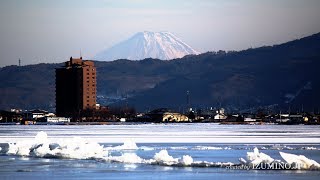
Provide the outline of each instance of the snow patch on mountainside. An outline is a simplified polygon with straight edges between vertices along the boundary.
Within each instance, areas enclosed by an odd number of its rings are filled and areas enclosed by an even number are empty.
[[[93,59],[100,60],[113,60],[120,59],[141,60],[147,58],[153,58],[157,59],[168,60],[182,57],[186,55],[193,54],[199,54],[199,53],[170,32],[150,32],[146,31],[144,32],[140,32],[136,34],[132,37],[127,40],[120,43],[112,47],[97,54]]]

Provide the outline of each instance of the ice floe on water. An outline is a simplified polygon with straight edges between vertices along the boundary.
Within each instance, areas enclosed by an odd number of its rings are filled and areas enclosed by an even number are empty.
[[[140,157],[134,153],[124,153],[120,156],[112,156],[104,157],[103,159],[104,161],[113,162],[123,163],[136,164],[144,164],[157,165],[164,166],[183,167],[225,167],[234,165],[233,163],[229,162],[224,163],[222,162],[216,162],[198,161],[194,161],[192,157],[188,155],[184,155],[181,157],[174,158],[173,156],[169,155],[167,150],[161,150],[160,152],[156,153],[152,159],[144,159]]]
[[[89,142],[84,139],[79,137],[75,137],[72,139],[63,139],[56,143],[52,143],[48,140],[46,132],[39,132],[34,139],[35,140],[16,142],[18,143],[9,143],[9,146],[7,154],[12,155],[28,156],[43,157],[56,157],[60,158],[81,159],[85,159],[100,158],[104,157],[106,151],[103,146],[93,142]]]
[[[192,157],[188,155],[184,155],[181,157],[177,157],[175,158],[169,154],[167,150],[162,150],[154,155],[153,159],[144,159],[140,157],[135,153],[122,152],[125,150],[135,150],[139,149],[135,143],[132,139],[125,141],[123,145],[111,147],[105,147],[93,142],[89,142],[82,138],[78,137],[74,137],[73,139],[69,139],[61,140],[52,144],[45,132],[39,132],[33,140],[28,141],[24,141],[13,143],[9,143],[8,151],[6,153],[9,155],[15,155],[27,157],[29,156],[34,157],[46,158],[48,157],[53,158],[84,159],[91,159],[102,160],[110,162],[128,163],[130,164],[139,163],[155,165],[172,166],[190,166],[203,167],[222,166],[233,165],[233,163],[214,162],[198,161],[194,161]],[[122,155],[118,156],[114,156],[110,155],[109,151],[120,151]]]
[[[253,152],[247,152],[247,156],[246,159],[242,158],[239,159],[240,163],[253,169],[269,169],[273,170],[280,169],[291,169],[296,170],[294,169],[314,170],[320,170],[320,164],[315,161],[311,159],[309,159],[302,155],[297,155],[283,152],[279,152],[281,157],[284,161],[274,159],[265,153],[259,152],[258,148],[254,148]]]
[[[173,157],[169,155],[167,150],[161,150],[160,152],[155,154],[154,159],[157,162],[161,164],[167,165],[171,165],[176,164],[180,161],[179,160],[178,158],[173,158]]]
[[[46,133],[41,131],[32,140],[9,143],[6,152],[9,155],[16,155],[26,157],[53,158],[82,159],[91,159],[99,161],[123,163],[126,164],[145,164],[166,166],[189,167],[247,167],[250,169],[291,169],[320,170],[320,164],[314,160],[308,158],[303,155],[296,155],[283,152],[279,152],[283,160],[277,160],[262,152],[261,153],[257,147],[254,148],[252,152],[247,152],[247,157],[238,159],[241,161],[237,164],[230,162],[218,162],[198,161],[189,155],[186,154],[179,157],[175,157],[169,154],[168,149],[173,148],[184,150],[231,150],[231,147],[209,146],[184,146],[168,147],[157,152],[149,159],[142,158],[135,153],[140,150],[148,150],[153,151],[157,148],[145,146],[138,147],[132,138],[124,141],[123,145],[105,147],[95,142],[90,142],[83,138],[79,137],[70,138],[52,142],[49,139]],[[115,154],[111,152],[117,152]]]
[[[302,169],[318,169],[320,168],[320,164],[315,161],[311,159],[306,158],[304,155],[297,155],[288,153],[280,152],[279,152],[281,156],[286,162],[290,164],[294,164],[301,167],[299,168]]]
[[[106,161],[116,162],[125,163],[133,164],[140,163],[145,163],[146,161],[134,153],[124,153],[120,156],[112,156],[104,157],[103,159]]]
[[[194,161],[194,159],[189,155],[184,155],[181,157],[175,158],[169,154],[167,150],[161,150],[160,152],[155,154],[153,158],[153,159],[148,160],[147,162],[151,164],[155,164],[167,166],[189,167],[223,167],[235,165],[233,163],[229,162],[216,162],[198,161]]]
[[[247,152],[247,159],[250,163],[251,164],[269,163],[271,163],[275,160],[268,155],[264,153],[260,152],[259,152],[258,148],[254,148],[254,151],[252,152]]]

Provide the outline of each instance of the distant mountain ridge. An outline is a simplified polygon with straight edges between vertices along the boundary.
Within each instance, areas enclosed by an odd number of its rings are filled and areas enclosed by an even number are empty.
[[[162,107],[178,109],[186,106],[186,92],[190,91],[190,104],[194,107],[216,107],[220,106],[230,109],[242,109],[256,107],[276,105],[293,111],[303,107],[304,110],[311,111],[320,109],[320,33],[279,45],[250,49],[238,52],[227,53],[222,51],[218,52],[210,52],[169,61],[163,61],[155,59],[145,59],[140,61],[120,60],[108,62],[94,61],[97,68],[97,88],[98,102],[103,105],[115,103],[129,104],[135,107],[140,111],[144,111]],[[55,89],[55,68],[64,65],[60,64],[42,64],[23,66],[9,66],[0,68],[0,109],[16,108],[29,109],[35,108],[54,109]]]
[[[199,53],[170,32],[155,32],[143,31],[145,32],[140,32],[136,34],[127,40],[120,43],[112,47],[97,54],[93,59],[100,60],[105,60],[107,61],[121,59],[137,60],[141,60],[147,58],[152,58],[156,59],[167,60],[184,57],[185,55],[194,54],[199,54]]]

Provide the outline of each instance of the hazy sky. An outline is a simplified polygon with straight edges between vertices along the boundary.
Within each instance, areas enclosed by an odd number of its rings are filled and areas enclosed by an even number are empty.
[[[320,0],[315,0],[0,0],[0,67],[10,65],[17,64],[20,57],[23,65],[44,62],[64,62],[71,56],[79,56],[80,48],[84,58],[91,58],[98,52],[128,38],[137,32],[144,31],[169,31],[175,34],[192,47],[201,52],[221,50],[238,50],[261,46],[281,43],[320,32]]]

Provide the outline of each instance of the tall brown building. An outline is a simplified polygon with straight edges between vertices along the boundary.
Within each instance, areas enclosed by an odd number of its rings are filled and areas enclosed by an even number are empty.
[[[94,109],[96,106],[96,68],[92,61],[84,60],[83,61],[81,56],[78,60],[71,57],[69,61],[65,62],[65,66],[61,68],[56,68],[56,112],[57,116],[74,117],[80,116],[81,111],[87,109]]]

